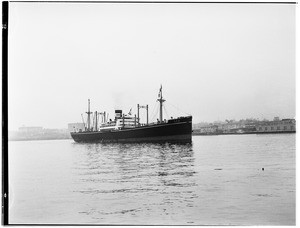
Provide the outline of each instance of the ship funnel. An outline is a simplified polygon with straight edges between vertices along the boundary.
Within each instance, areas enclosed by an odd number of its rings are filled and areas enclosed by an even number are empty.
[[[115,116],[116,120],[117,118],[121,118],[122,116],[122,110],[115,110]]]

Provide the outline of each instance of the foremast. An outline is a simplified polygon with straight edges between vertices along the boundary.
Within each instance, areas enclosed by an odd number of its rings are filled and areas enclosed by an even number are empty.
[[[164,99],[163,100],[162,88],[162,84],[159,91],[159,99],[156,100],[160,102],[160,122],[164,121],[163,120],[163,102],[167,101]]]
[[[87,130],[90,131],[90,124],[91,120],[90,122],[90,116],[92,113],[90,110],[90,99],[88,99],[88,112],[86,112],[88,116],[87,117]]]

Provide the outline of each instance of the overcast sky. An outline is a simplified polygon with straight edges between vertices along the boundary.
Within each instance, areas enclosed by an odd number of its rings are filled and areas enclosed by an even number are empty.
[[[275,116],[282,118],[295,118],[295,5],[267,4],[112,4],[10,3],[9,14],[9,58],[8,81],[9,129],[14,130],[22,126],[41,126],[45,128],[67,128],[68,123],[81,122],[81,114],[87,110],[87,99],[91,99],[92,111],[108,111],[112,117],[115,108],[136,112],[136,104],[149,104],[149,116],[152,121],[158,105],[156,101],[161,83],[166,101],[166,117],[191,114],[194,122],[249,118],[250,117],[271,119]],[[145,111],[141,109],[141,114],[145,116]]]

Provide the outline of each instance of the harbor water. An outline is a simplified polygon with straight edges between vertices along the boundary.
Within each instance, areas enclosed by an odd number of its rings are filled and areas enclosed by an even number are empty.
[[[108,224],[131,225],[295,225],[295,200],[296,196],[295,177],[295,134],[270,134],[268,135],[247,135],[193,136],[192,144],[117,144],[84,144],[76,143],[71,140],[19,141],[9,142],[9,224]]]

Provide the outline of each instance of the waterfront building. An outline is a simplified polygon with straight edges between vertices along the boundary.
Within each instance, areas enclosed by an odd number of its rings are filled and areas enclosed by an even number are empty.
[[[218,126],[216,125],[207,125],[209,126],[204,126],[197,129],[194,129],[193,132],[195,134],[213,134],[218,132]]]
[[[68,139],[70,138],[70,134],[68,130],[66,129],[46,129],[42,127],[21,127],[20,126],[19,131],[10,131],[9,134],[9,140],[13,141],[16,140],[34,140],[61,139]]]
[[[276,118],[275,120],[271,121],[263,121],[256,123],[256,131],[259,132],[295,132],[296,130],[296,123],[295,119],[284,119],[280,120]]]
[[[205,126],[198,127],[193,129],[193,134],[197,135],[198,134],[225,134],[248,133],[273,133],[296,132],[296,123],[295,119],[284,119],[280,120],[279,117],[274,117],[274,121],[263,120],[265,121],[252,120],[254,119],[236,121],[232,120],[225,123],[215,124],[212,123]]]
[[[236,122],[229,122],[231,123],[227,123],[220,125],[219,126],[219,130],[223,132],[224,133],[228,133],[239,130],[240,129],[245,127],[245,124],[244,123]]]

